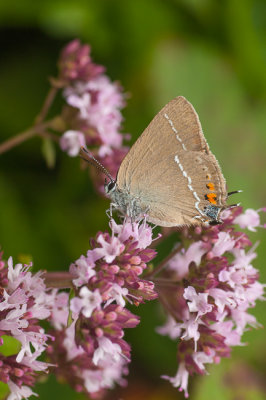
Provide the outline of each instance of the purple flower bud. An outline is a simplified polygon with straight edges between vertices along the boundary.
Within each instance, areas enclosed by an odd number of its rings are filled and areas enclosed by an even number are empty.
[[[67,84],[76,80],[81,80],[86,81],[104,72],[104,67],[93,63],[90,56],[90,47],[87,45],[81,45],[79,40],[75,39],[64,47],[62,51],[58,62],[59,72],[59,80]]]

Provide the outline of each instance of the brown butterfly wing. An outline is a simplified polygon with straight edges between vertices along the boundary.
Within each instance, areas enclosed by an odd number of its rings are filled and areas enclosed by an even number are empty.
[[[196,217],[202,215],[204,207],[215,201],[218,206],[224,206],[227,197],[224,178],[217,161],[211,152],[204,137],[198,117],[192,105],[183,97],[177,97],[165,106],[155,117],[133,146],[122,162],[117,177],[118,188],[123,191],[128,191],[132,196],[139,198],[144,208],[149,207],[148,215],[150,221],[162,226],[173,226],[185,224],[197,224],[201,222]],[[211,190],[206,187],[211,184]],[[211,193],[211,198],[205,197]]]

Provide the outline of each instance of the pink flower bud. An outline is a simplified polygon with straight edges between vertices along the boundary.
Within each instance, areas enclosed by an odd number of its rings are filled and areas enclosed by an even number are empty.
[[[132,270],[136,272],[137,275],[141,275],[143,271],[143,269],[141,267],[135,266],[131,268],[133,269]]]
[[[109,321],[115,321],[117,318],[117,314],[114,312],[110,312],[106,314],[106,319]]]
[[[117,274],[120,270],[119,266],[115,265],[111,265],[110,267],[109,265],[109,271],[114,274]]]
[[[100,328],[96,328],[95,331],[97,337],[102,337],[104,334],[103,330]]]
[[[207,260],[210,260],[214,258],[214,255],[212,251],[209,251],[206,255]]]
[[[195,229],[195,233],[198,235],[200,235],[202,231],[202,228],[200,226],[196,226]]]
[[[141,258],[137,256],[134,256],[130,258],[129,261],[131,264],[135,265],[139,265],[141,262]]]
[[[24,371],[22,369],[18,368],[14,368],[13,373],[14,371],[14,375],[18,377],[22,377],[24,375]]]

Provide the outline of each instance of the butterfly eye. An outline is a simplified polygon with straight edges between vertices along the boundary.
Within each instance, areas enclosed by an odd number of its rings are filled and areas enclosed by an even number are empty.
[[[116,182],[115,181],[111,181],[108,186],[109,191],[113,189],[116,185]]]
[[[107,194],[114,190],[116,186],[116,181],[110,181],[109,183],[104,185],[105,187],[105,191]]]

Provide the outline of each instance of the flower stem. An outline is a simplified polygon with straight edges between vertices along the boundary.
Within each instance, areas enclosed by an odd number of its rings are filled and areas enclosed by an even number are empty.
[[[73,282],[72,284],[73,276],[68,272],[46,272],[44,275],[45,283],[47,287],[52,288],[73,288]]]
[[[0,154],[2,154],[8,151],[14,147],[33,137],[37,135],[43,136],[44,131],[48,128],[55,128],[56,125],[59,121],[58,117],[56,117],[52,119],[41,124],[33,126],[26,130],[7,140],[1,144],[0,145]]]
[[[55,134],[48,131],[43,131],[45,132],[39,132],[38,134],[39,136],[44,138],[53,140],[55,142],[59,142],[60,138],[59,136]]]
[[[153,271],[145,276],[145,279],[150,279],[154,277],[165,268],[170,259],[176,255],[180,250],[181,244],[179,243],[177,247],[160,263],[157,266]]]
[[[58,88],[52,86],[49,90],[47,94],[40,112],[37,116],[35,120],[35,124],[34,125],[36,126],[43,122],[49,110],[58,91]]]
[[[0,145],[0,154],[4,153],[23,142],[39,134],[42,135],[43,130],[49,127],[54,120],[46,121],[44,124],[43,122],[59,89],[53,86],[49,90],[42,107],[40,112],[37,116],[35,120],[34,125],[25,131],[24,131],[9,139]]]
[[[170,279],[160,278],[155,278],[151,279],[154,284],[155,282],[156,287],[159,286],[173,287],[176,288],[178,283],[181,283],[178,281],[174,281]]]

